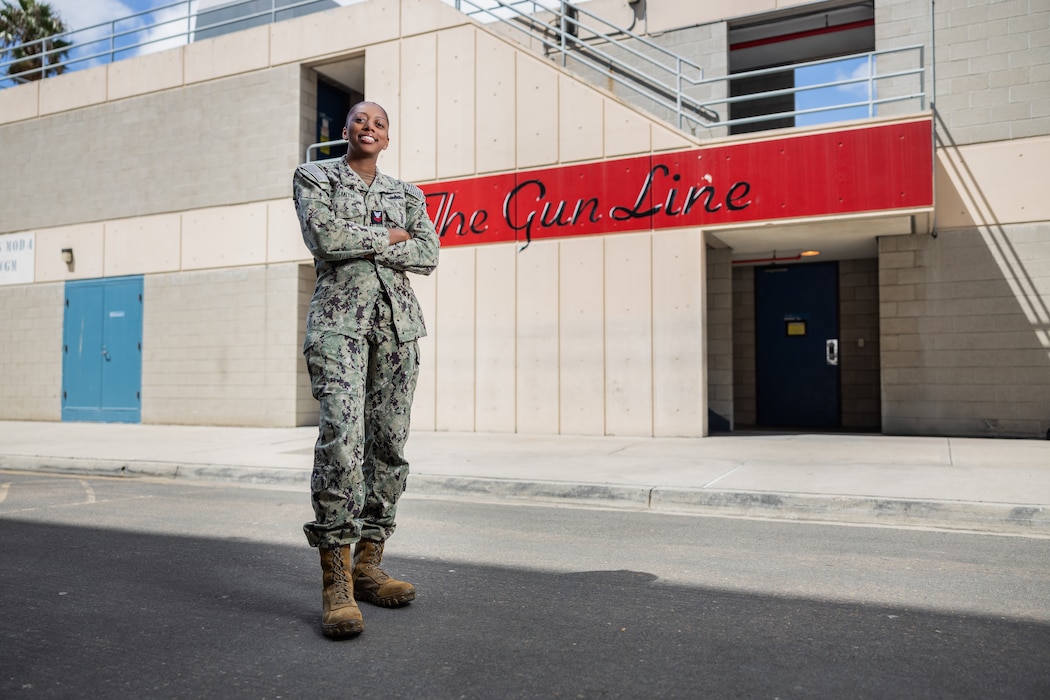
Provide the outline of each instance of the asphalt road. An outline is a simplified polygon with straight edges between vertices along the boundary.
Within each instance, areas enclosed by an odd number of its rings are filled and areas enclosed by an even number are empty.
[[[931,531],[661,515],[637,512],[406,498],[386,560],[389,571],[416,584],[420,597],[406,609],[388,610],[362,605],[367,631],[358,639],[334,642],[320,635],[320,571],[315,552],[305,546],[300,527],[310,516],[305,492],[136,480],[58,477],[0,472],[0,698],[304,698],[1050,698],[1050,540]]]

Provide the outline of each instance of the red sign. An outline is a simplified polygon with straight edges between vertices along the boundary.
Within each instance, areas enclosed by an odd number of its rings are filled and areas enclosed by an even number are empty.
[[[538,239],[693,226],[720,226],[759,221],[927,207],[933,203],[931,121],[923,120],[703,148],[694,150],[421,185],[443,246],[516,241],[526,244]]]

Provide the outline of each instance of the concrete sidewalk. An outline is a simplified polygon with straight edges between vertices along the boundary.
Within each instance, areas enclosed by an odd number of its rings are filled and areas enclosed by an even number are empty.
[[[905,437],[834,434],[735,434],[698,439],[589,437],[415,432],[409,442],[409,495],[541,501],[672,512],[950,528],[1050,537],[1050,442],[1037,440]],[[0,469],[101,476],[130,476],[271,485],[307,489],[316,427],[282,429],[0,421]]]

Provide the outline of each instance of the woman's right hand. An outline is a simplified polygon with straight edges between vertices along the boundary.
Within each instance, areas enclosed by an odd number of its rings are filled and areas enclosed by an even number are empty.
[[[409,233],[403,229],[397,228],[389,228],[389,244],[392,245],[409,240],[411,237]]]

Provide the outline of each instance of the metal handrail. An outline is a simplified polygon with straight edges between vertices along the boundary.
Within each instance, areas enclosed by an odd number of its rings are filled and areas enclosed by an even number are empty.
[[[474,19],[502,22],[542,45],[547,56],[558,55],[564,67],[569,58],[595,71],[672,114],[679,128],[684,129],[687,122],[706,130],[866,106],[869,117],[875,117],[877,105],[919,99],[919,110],[925,109],[925,85],[924,46],[918,45],[854,55],[867,57],[868,77],[731,97],[699,99],[688,94],[685,90],[727,87],[732,80],[839,62],[850,56],[843,56],[705,79],[701,66],[626,28],[619,27],[575,4],[561,0],[550,0],[545,4],[530,0],[454,0],[455,7]],[[735,119],[719,114],[716,107],[813,90],[868,83],[867,100]],[[881,80],[918,76],[918,90],[888,98],[876,98],[876,87]],[[876,75],[877,57],[918,51],[917,67]],[[596,42],[612,45],[649,67],[638,68],[603,50]],[[538,7],[553,18],[545,24],[535,16]],[[654,71],[674,76],[672,82],[663,81],[654,75]],[[601,26],[588,25],[578,18],[583,15]],[[520,6],[531,6],[532,14],[522,10]],[[629,38],[632,43],[620,43],[619,38]]]
[[[739,73],[703,80],[701,84],[728,83],[733,80],[765,75],[790,69],[814,67],[836,63],[849,58],[865,58],[869,66],[868,76],[749,94],[710,101],[703,106],[710,109],[712,105],[727,105],[754,100],[859,84],[868,84],[867,99],[834,103],[817,107],[769,113],[750,117],[728,118],[716,123],[703,125],[707,127],[730,127],[816,114],[836,112],[843,109],[866,108],[868,118],[877,116],[878,106],[904,101],[919,100],[918,111],[925,110],[925,76],[923,68],[924,46],[918,45],[854,55]],[[918,67],[892,71],[882,74],[875,74],[878,57],[904,53],[912,51],[918,52]],[[877,97],[875,87],[879,81],[895,78],[908,78],[914,76],[918,77],[918,90],[881,98]],[[346,140],[334,140],[311,144],[306,150],[306,160],[310,162],[321,148],[345,145]]]
[[[244,0],[194,13],[194,0],[179,0],[171,3],[112,20],[25,43],[23,47],[40,47],[43,51],[33,54],[33,58],[67,54],[70,58],[40,67],[8,75],[9,68],[26,58],[8,58],[0,61],[0,83],[7,82],[19,83],[21,78],[44,71],[72,69],[80,64],[96,61],[112,63],[120,59],[124,54],[157,44],[169,42],[191,43],[197,30],[209,30],[269,16],[269,23],[279,22],[278,15],[305,8],[308,12],[330,9],[330,3],[325,0],[298,0],[279,5],[277,0],[271,0],[271,7],[228,20],[214,22],[198,29],[195,20],[212,12],[252,4],[257,0]],[[124,39],[153,33],[162,28],[186,22],[185,30],[158,37],[120,43]],[[124,29],[123,25],[160,14],[163,19]],[[56,49],[48,47],[57,40],[68,42],[68,46]],[[99,50],[94,47],[105,43],[106,48]],[[5,53],[13,47],[6,47]]]
[[[703,84],[703,67],[626,28],[618,26],[578,5],[562,1],[551,6],[519,0],[480,0],[485,6],[474,0],[455,0],[455,7],[477,21],[499,21],[527,35],[546,49],[545,56],[560,55],[562,66],[566,65],[569,58],[597,71],[606,77],[673,112],[681,129],[687,120],[700,123],[718,121],[718,116],[686,93],[685,89]],[[638,68],[601,49],[595,39],[637,58],[646,68]],[[552,21],[546,24],[538,19],[535,12],[537,5],[552,16]],[[653,72],[662,72],[674,77],[670,84],[657,77]],[[619,43],[620,38],[628,38],[647,50],[640,50],[630,43]],[[533,5],[533,13],[522,11],[521,5]],[[581,15],[594,21],[588,25],[579,19]]]
[[[861,78],[852,78],[797,87],[785,88],[718,99],[710,100],[706,105],[743,103],[759,99],[797,94],[812,91],[864,83],[868,85],[868,99],[846,103],[837,103],[815,108],[777,112],[745,118],[727,119],[721,125],[740,125],[780,119],[790,117],[862,107],[868,107],[868,117],[877,116],[875,108],[879,105],[912,100],[919,100],[919,111],[925,110],[925,80],[924,57],[925,48],[922,44],[897,48],[788,65],[733,74],[718,78],[701,81],[707,84],[779,73],[789,69],[793,70],[837,63],[845,59],[865,57],[868,67],[868,75]],[[876,74],[877,58],[890,55],[918,52],[918,67],[888,72],[883,74]],[[919,90],[884,98],[876,97],[878,82],[895,78],[905,78],[917,75]]]
[[[322,148],[331,147],[338,147],[347,145],[349,142],[343,138],[338,140],[334,140],[315,143],[307,147],[305,162],[310,162],[314,160],[314,154]]]

